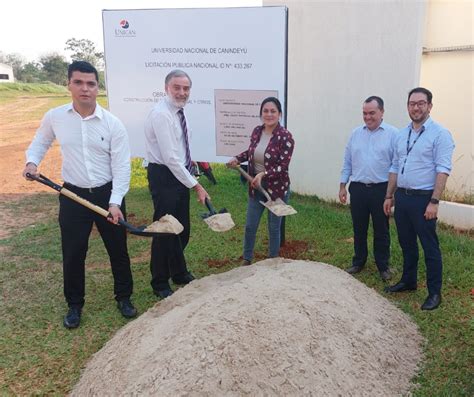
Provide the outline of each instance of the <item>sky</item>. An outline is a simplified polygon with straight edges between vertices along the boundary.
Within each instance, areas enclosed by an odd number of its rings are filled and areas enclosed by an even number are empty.
[[[9,0],[3,2],[1,7],[2,23],[2,32],[0,36],[0,51],[7,54],[12,53],[21,54],[28,61],[38,60],[41,55],[56,52],[66,56],[65,43],[69,38],[86,39],[93,41],[99,51],[103,51],[102,14],[102,9],[147,9],[170,8],[233,7],[262,6],[262,0],[81,0],[77,1],[57,0],[44,0],[40,1],[22,0]]]

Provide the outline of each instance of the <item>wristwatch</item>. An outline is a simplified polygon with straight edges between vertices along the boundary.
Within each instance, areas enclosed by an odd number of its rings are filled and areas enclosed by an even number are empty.
[[[109,203],[109,207],[116,207],[120,209],[120,205],[118,204],[113,203]]]
[[[439,199],[433,198],[431,198],[430,201],[430,203],[435,204],[439,204]]]

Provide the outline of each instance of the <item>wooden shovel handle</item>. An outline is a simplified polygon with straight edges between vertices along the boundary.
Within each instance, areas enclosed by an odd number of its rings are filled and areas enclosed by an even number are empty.
[[[251,183],[253,179],[250,175],[239,166],[237,168],[240,173]],[[258,189],[264,195],[268,201],[271,201],[271,198],[264,188],[260,185],[259,184]]]
[[[72,200],[77,202],[84,206],[101,215],[107,218],[110,216],[109,212],[101,207],[100,207],[77,195],[73,192],[63,187],[60,192],[62,194],[66,196]]]

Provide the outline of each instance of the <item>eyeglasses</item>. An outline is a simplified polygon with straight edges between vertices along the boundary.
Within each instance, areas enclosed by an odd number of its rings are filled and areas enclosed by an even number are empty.
[[[418,106],[420,108],[425,107],[428,103],[427,101],[421,100],[422,101],[414,102],[408,102],[408,106],[412,108],[415,108],[413,107]]]

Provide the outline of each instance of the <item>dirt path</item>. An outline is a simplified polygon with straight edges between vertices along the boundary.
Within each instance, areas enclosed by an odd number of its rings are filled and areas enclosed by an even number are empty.
[[[25,161],[25,151],[29,145],[40,123],[43,113],[49,108],[50,98],[46,97],[41,98],[35,97],[20,97],[6,103],[0,104],[0,222],[2,226],[0,233],[0,239],[5,238],[17,231],[47,216],[51,216],[51,211],[21,211],[21,217],[17,208],[21,203],[34,210],[35,206],[27,196],[40,192],[55,195],[51,190],[37,183],[27,182],[21,175]],[[41,165],[40,171],[54,180],[61,181],[60,174],[61,156],[59,147],[56,143],[49,151]]]

